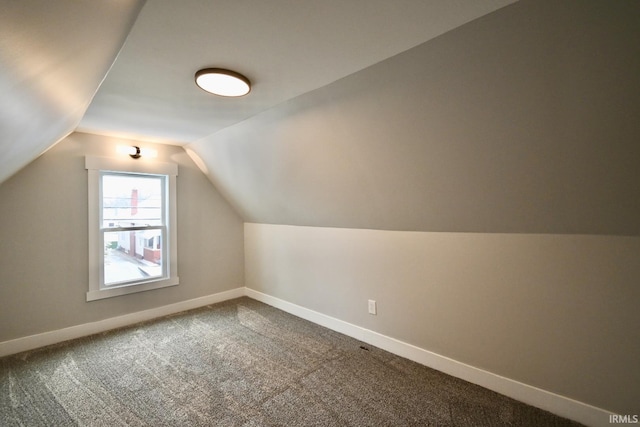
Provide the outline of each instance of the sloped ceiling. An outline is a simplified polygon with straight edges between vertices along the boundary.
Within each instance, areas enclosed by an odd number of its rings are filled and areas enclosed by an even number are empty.
[[[639,5],[638,1],[470,0],[363,0],[308,2],[289,0],[201,0],[95,1],[0,0],[3,10],[0,19],[0,121],[0,182],[73,130],[183,146],[247,221],[272,223],[402,230],[638,234],[640,217],[637,134],[639,54]],[[230,100],[209,95],[196,87],[192,76],[200,67],[227,67],[246,74],[254,84],[250,96]]]
[[[139,0],[95,0],[88,2],[69,0],[0,0],[0,183],[6,179],[61,139],[76,129],[91,100],[125,40],[143,3]]]
[[[316,2],[293,0],[248,1],[244,0],[149,0],[143,9],[125,45],[81,122],[79,131],[139,138],[174,144],[184,144],[207,136],[294,97],[327,84],[410,48],[509,3],[514,0],[452,1],[446,0],[404,0],[396,2],[385,0],[325,0]],[[245,74],[254,84],[249,96],[232,100],[209,95],[195,86],[193,78],[196,71],[206,67],[228,68]]]
[[[186,146],[200,157],[217,187],[233,202],[248,222],[419,231],[640,235],[640,2],[564,1],[522,0],[391,58],[227,128]]]
[[[515,1],[511,0],[405,0],[394,2],[383,0],[325,0],[321,2],[302,2],[295,0],[148,0],[98,0],[87,2],[68,0],[0,0],[0,183],[72,131],[77,131],[180,145],[202,138],[298,95],[325,85]],[[193,82],[194,71],[207,66],[232,68],[249,76],[255,85],[250,96],[234,100],[217,98],[198,89]]]

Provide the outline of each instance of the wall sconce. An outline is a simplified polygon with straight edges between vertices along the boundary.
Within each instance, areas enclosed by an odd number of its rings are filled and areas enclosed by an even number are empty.
[[[157,150],[145,148],[141,149],[140,147],[136,146],[117,146],[116,150],[119,154],[128,155],[132,158],[137,159],[143,156],[153,158],[157,157]]]

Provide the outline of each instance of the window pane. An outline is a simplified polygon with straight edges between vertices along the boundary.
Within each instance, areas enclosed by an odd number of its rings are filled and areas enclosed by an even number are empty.
[[[145,230],[110,232],[104,232],[104,285],[107,286],[132,281],[163,277],[162,256],[162,229]]]
[[[103,174],[102,179],[102,228],[113,227],[144,226],[151,225],[163,225],[162,211],[163,177],[157,176],[133,175],[117,175]]]

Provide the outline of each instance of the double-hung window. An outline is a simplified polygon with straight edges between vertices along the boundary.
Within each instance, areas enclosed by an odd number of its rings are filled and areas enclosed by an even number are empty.
[[[87,301],[171,286],[178,284],[176,238],[176,210],[175,199],[177,166],[173,164],[92,157],[87,157],[85,163],[89,178],[89,289],[87,293]]]

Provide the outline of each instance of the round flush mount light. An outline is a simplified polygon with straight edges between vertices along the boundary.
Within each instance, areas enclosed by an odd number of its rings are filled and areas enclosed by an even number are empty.
[[[228,97],[237,97],[245,95],[250,92],[251,88],[250,81],[243,75],[233,71],[219,68],[208,68],[197,71],[195,75],[195,83],[202,89],[216,95]]]

